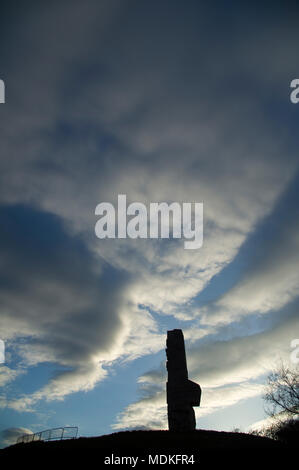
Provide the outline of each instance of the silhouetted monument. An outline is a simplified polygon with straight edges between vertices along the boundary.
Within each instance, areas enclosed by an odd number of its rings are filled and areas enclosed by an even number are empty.
[[[201,389],[199,385],[189,380],[188,375],[183,332],[179,329],[175,329],[167,332],[166,348],[168,377],[167,388],[168,422],[170,431],[188,431],[195,430],[196,425],[195,414],[192,406],[199,406],[201,397]]]

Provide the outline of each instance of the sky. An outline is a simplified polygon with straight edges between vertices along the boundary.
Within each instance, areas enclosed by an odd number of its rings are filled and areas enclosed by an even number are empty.
[[[13,444],[18,435],[61,426],[78,426],[80,436],[94,436],[127,429],[167,429],[165,346],[167,330],[181,327],[185,338],[189,378],[202,386],[201,406],[195,409],[198,429],[248,430],[266,417],[262,396],[267,376],[280,360],[290,363],[291,341],[299,337],[299,197],[298,132],[299,106],[290,101],[290,82],[298,76],[298,3],[291,1],[254,2],[182,0],[63,0],[18,2],[14,0],[1,2],[0,51],[0,78],[5,82],[5,103],[0,103],[0,262],[0,338],[5,344],[5,362],[0,365],[0,445]],[[116,205],[118,194],[126,194],[128,203],[177,202],[203,202],[203,247],[192,250],[185,249],[183,239],[97,239],[95,207],[103,201]]]

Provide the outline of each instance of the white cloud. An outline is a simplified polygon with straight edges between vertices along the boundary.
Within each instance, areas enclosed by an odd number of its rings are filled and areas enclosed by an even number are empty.
[[[24,395],[18,398],[6,401],[6,406],[20,412],[33,412],[35,404],[41,400],[51,401],[54,400],[63,400],[65,396],[78,391],[88,391],[94,388],[95,384],[101,380],[106,376],[107,372],[102,369],[101,365],[95,363],[92,365],[87,363],[85,367],[78,368],[72,371],[64,372],[52,379],[42,388],[29,395]]]
[[[299,327],[295,312],[285,321],[268,331],[245,337],[238,337],[225,341],[217,341],[203,345],[187,348],[187,362],[190,379],[200,384],[202,391],[201,405],[199,409],[195,408],[198,424],[200,428],[200,417],[210,414],[220,409],[225,408],[252,397],[262,395],[265,389],[265,377],[277,364],[280,360],[289,361],[290,353],[289,343],[294,331]],[[145,426],[151,428],[166,428],[166,395],[165,391],[166,371],[161,369],[156,371],[150,371],[139,378],[145,397],[130,405],[118,417],[112,428],[119,429],[132,427]]]
[[[244,316],[256,313],[262,314],[271,313],[271,311],[280,309],[295,299],[299,294],[299,276],[298,272],[299,256],[299,228],[297,216],[296,200],[290,202],[290,198],[286,198],[285,204],[274,214],[276,219],[275,225],[271,219],[268,224],[273,226],[271,234],[267,230],[266,234],[260,233],[264,237],[256,248],[255,258],[245,273],[232,288],[223,295],[218,300],[203,308],[200,313],[203,322],[213,325],[221,324],[227,324]],[[294,181],[290,191],[294,190]]]
[[[8,384],[16,379],[20,374],[24,373],[24,370],[20,369],[16,370],[17,369],[8,368],[10,367],[4,365],[0,365],[0,386],[2,387]]]

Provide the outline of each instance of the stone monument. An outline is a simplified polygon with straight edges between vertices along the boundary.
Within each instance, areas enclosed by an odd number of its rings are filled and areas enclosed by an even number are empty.
[[[201,397],[201,389],[199,385],[189,380],[188,375],[183,332],[179,329],[175,329],[167,332],[166,350],[167,362],[168,380],[166,385],[167,389],[168,421],[170,431],[182,432],[195,430],[196,425],[195,414],[192,406],[199,406]]]

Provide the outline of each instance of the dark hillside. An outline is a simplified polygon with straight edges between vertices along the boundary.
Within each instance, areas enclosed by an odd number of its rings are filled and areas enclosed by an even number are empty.
[[[276,463],[280,460],[292,462],[292,450],[279,442],[263,437],[242,433],[198,430],[190,433],[177,433],[166,431],[126,431],[98,437],[83,437],[72,440],[45,442],[36,442],[25,444],[16,444],[0,451],[0,459],[6,457],[10,459],[14,457],[20,457],[31,460],[38,456],[54,459],[63,454],[67,456],[69,462],[74,463],[77,458],[89,456],[96,459],[98,464],[121,465],[130,468],[143,467],[147,464],[154,465],[174,464],[179,465],[190,465],[194,468],[203,465],[226,463],[230,463],[231,467],[240,467],[245,463],[260,464],[262,460],[266,463]],[[139,459],[133,461],[132,457]],[[183,460],[182,454],[186,456]]]

